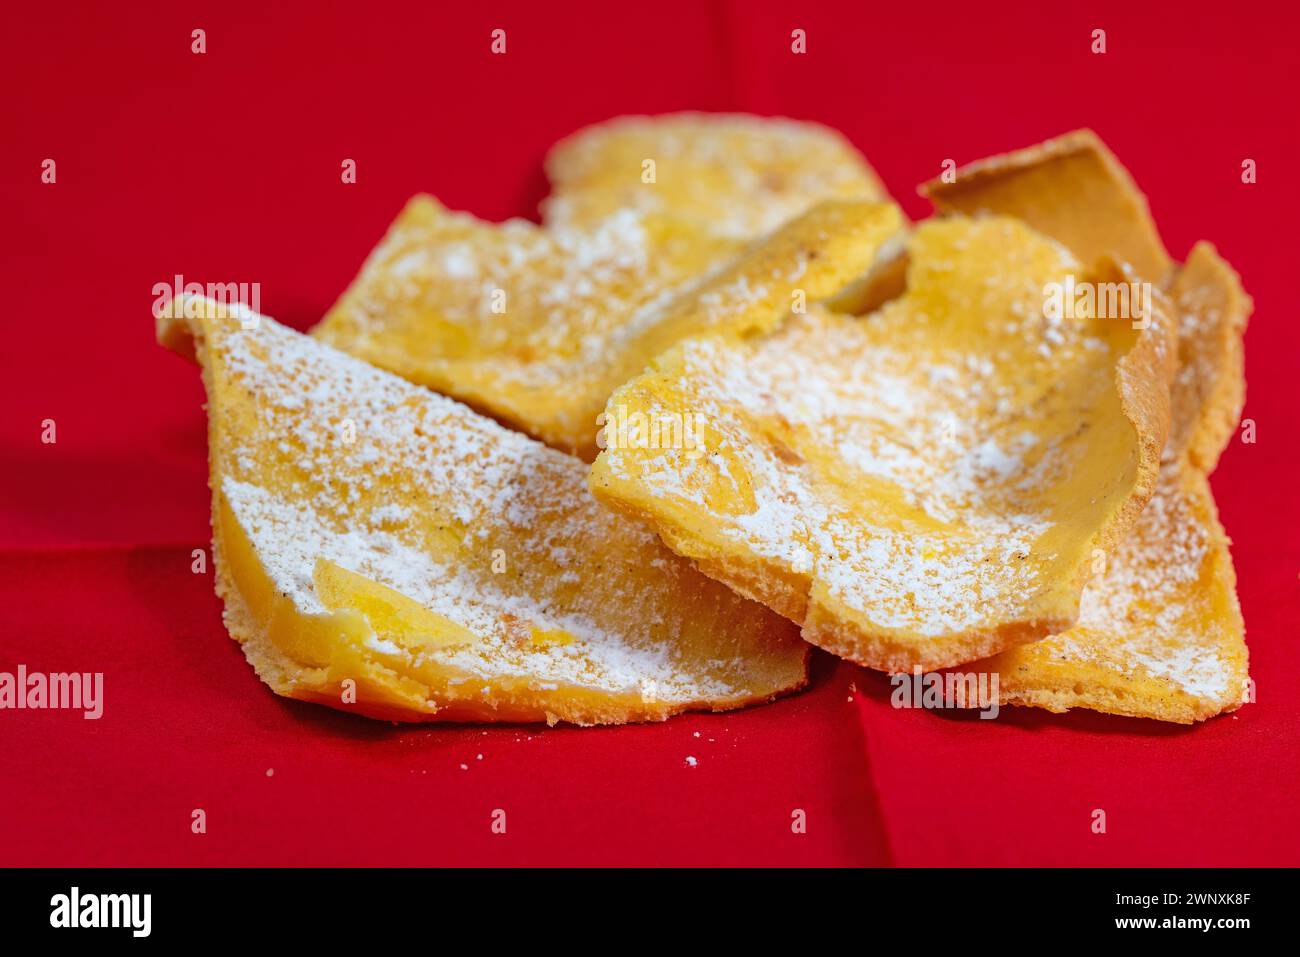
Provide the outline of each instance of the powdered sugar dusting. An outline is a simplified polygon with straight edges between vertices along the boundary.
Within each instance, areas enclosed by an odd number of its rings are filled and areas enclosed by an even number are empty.
[[[718,238],[663,237],[663,225],[643,210],[622,209],[589,226],[543,228],[519,219],[496,225],[443,209],[427,196],[414,198],[372,255],[338,310],[320,326],[320,336],[346,345],[351,353],[388,360],[393,350],[407,348],[406,336],[423,345],[420,361],[453,363],[473,355],[477,375],[501,387],[562,388],[607,362],[611,335],[638,316],[641,325],[653,322],[672,293],[728,260],[741,246]]]
[[[689,701],[739,694],[743,690],[680,658],[674,643],[693,611],[663,602],[697,572],[664,551],[652,534],[605,511],[589,497],[584,464],[480,417],[462,405],[417,387],[264,319],[254,331],[227,323],[207,346],[213,374],[231,395],[243,396],[252,405],[233,410],[214,407],[214,455],[221,461],[219,491],[253,545],[274,585],[305,614],[325,611],[312,582],[318,557],[389,587],[474,633],[474,644],[422,651],[413,665],[429,659],[486,678],[519,677],[540,688],[569,684],[610,692],[632,692],[650,683],[661,701]],[[538,644],[520,639],[521,631],[562,634],[562,642]],[[374,637],[372,650],[385,654],[410,653]],[[625,561],[640,569],[636,580],[621,575],[614,561]],[[719,661],[744,673],[732,650]],[[737,601],[718,588],[721,602]]]
[[[1110,558],[1106,571],[1084,590],[1078,626],[1026,649],[1021,654],[1105,665],[1127,675],[1144,674],[1170,680],[1183,692],[1208,701],[1224,700],[1233,671],[1223,654],[1225,638],[1214,586],[1200,582],[1213,547],[1209,514],[1180,477],[1181,465],[1169,462],[1163,467],[1158,488],[1132,531]]]
[[[821,581],[832,597],[880,626],[934,636],[985,628],[1022,616],[1051,581],[1039,577],[1057,556],[1039,543],[1056,521],[1046,492],[1076,465],[1080,447],[1045,424],[1059,419],[1074,428],[1100,394],[1113,393],[1116,355],[1081,322],[1049,321],[1042,316],[1043,282],[1079,267],[1069,253],[1007,221],[921,226],[908,295],[862,321],[813,312],[789,317],[780,331],[754,340],[700,339],[684,344],[674,356],[675,394],[656,389],[636,393],[648,414],[668,414],[680,401],[709,423],[710,455],[667,449],[650,456],[615,448],[603,459],[615,480],[635,481],[643,490],[711,514],[726,535],[754,554]],[[966,243],[1000,251],[977,273],[960,255]],[[969,337],[959,330],[935,340],[935,322],[971,325]]]

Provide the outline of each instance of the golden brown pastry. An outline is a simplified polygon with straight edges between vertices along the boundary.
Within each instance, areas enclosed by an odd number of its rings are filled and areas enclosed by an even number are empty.
[[[252,313],[189,297],[158,319],[158,340],[201,363],[208,399],[216,581],[229,630],[265,682],[279,694],[394,720],[566,721],[584,725],[660,719],[688,709],[720,710],[768,700],[805,684],[807,649],[790,623],[698,573],[644,530],[600,508],[588,493],[584,463],[511,431],[467,408]]]
[[[1039,146],[978,163],[959,173],[956,185],[932,183],[928,189],[941,211],[1015,214],[1060,240],[1079,255],[1123,255],[1143,269],[1144,278],[1167,287],[1178,325],[1178,365],[1172,393],[1172,424],[1156,491],[1131,533],[1104,559],[1104,572],[1085,589],[1078,625],[1044,641],[1013,650],[967,669],[996,668],[1003,701],[1064,711],[1074,707],[1188,724],[1239,707],[1245,695],[1248,658],[1231,557],[1207,478],[1236,427],[1244,399],[1242,334],[1252,305],[1236,274],[1206,242],[1197,245],[1181,268],[1168,257],[1132,180],[1093,134],[1083,130]]]
[[[906,290],[861,320],[814,309],[761,336],[714,335],[687,340],[610,397],[608,414],[670,420],[699,414],[705,438],[696,448],[658,447],[632,441],[604,450],[592,468],[592,489],[600,499],[652,523],[669,545],[711,575],[802,624],[804,638],[843,657],[886,671],[949,666],[1044,637],[1073,624],[1095,550],[1110,548],[1128,530],[1153,491],[1167,427],[1173,329],[1157,301],[1145,322],[1086,313],[1044,317],[1044,286],[1087,276],[1071,252],[1013,219],[953,219],[922,223],[908,240]],[[1122,282],[1128,277],[1111,264],[1094,278]]]

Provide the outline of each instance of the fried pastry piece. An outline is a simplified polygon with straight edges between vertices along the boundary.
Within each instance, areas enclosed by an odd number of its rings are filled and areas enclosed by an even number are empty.
[[[1197,469],[1168,465],[1162,469],[1156,492],[1132,531],[1111,554],[1105,571],[1085,589],[1078,624],[1065,632],[963,668],[998,671],[1000,700],[1004,703],[1039,706],[1058,713],[1077,707],[1122,715],[1189,724],[1241,706],[1248,662],[1230,552],[1206,476]]]
[[[1229,546],[1206,478],[1234,431],[1244,399],[1242,334],[1252,305],[1236,274],[1206,242],[1194,247],[1185,265],[1175,272],[1131,180],[1093,135],[1084,131],[1015,154],[979,163],[959,174],[957,185],[930,184],[930,193],[942,210],[1015,212],[1080,253],[1125,255],[1145,264],[1153,281],[1166,279],[1178,326],[1178,367],[1172,391],[1172,422],[1156,493],[1128,536],[1112,551],[1103,573],[1085,589],[1078,625],[1063,633],[967,667],[997,669],[1002,702],[1040,706],[1059,713],[1074,707],[1189,724],[1238,707],[1244,698],[1248,659]],[[1109,219],[1095,215],[1097,210],[1129,211]]]
[[[833,296],[869,272],[881,246],[902,229],[901,213],[890,203],[826,201],[750,246],[675,226],[670,220],[625,209],[590,229],[546,229],[518,221],[495,226],[445,209],[430,197],[412,199],[364,267],[361,274],[312,334],[319,339],[417,383],[458,398],[558,448],[590,460],[596,453],[597,421],[612,390],[643,369],[653,357],[685,336],[714,329],[762,328],[775,324],[800,294],[810,302]]]
[[[886,192],[865,159],[838,132],[817,124],[739,114],[680,113],[653,117],[623,117],[582,129],[553,147],[545,162],[553,193],[541,204],[544,221],[552,227],[592,226],[621,210],[631,209],[650,214],[670,214],[699,231],[741,241],[769,232],[825,198],[888,199]],[[646,182],[649,161],[653,163],[654,182]]]
[[[1086,264],[1105,256],[1116,259],[1150,282],[1162,283],[1174,266],[1162,243],[1145,197],[1138,191],[1126,169],[1092,131],[1084,128],[1026,149],[972,163],[960,170],[954,182],[930,181],[920,189],[940,211],[975,215],[986,212],[1018,218],[1037,230],[1065,244]]]
[[[597,497],[650,522],[674,551],[694,559],[702,570],[803,625],[804,638],[832,652],[883,671],[948,666],[1043,637],[1074,623],[1093,550],[1110,546],[1127,530],[1153,490],[1168,423],[1171,329],[1166,313],[1155,308],[1141,331],[1128,318],[1045,317],[1044,286],[1082,272],[1070,252],[1012,219],[956,219],[920,224],[909,240],[906,292],[864,320],[813,309],[765,335],[700,337],[683,343],[610,397],[609,418],[632,421],[597,459],[590,479]],[[662,442],[665,423],[693,421],[692,442]]]
[[[227,625],[264,681],[279,694],[394,720],[564,721],[592,725],[659,719],[690,709],[721,710],[769,700],[804,685],[807,648],[791,624],[700,574],[643,530],[596,505],[587,489],[584,463],[511,431],[456,403],[244,310],[228,311],[207,299],[184,299],[159,320],[159,341],[200,361],[208,397],[215,567]]]
[[[1058,712],[1077,707],[1188,724],[1237,708],[1243,702],[1248,659],[1230,552],[1204,469],[1196,462],[1217,460],[1239,414],[1243,380],[1224,366],[1233,360],[1233,351],[1223,348],[1222,337],[1231,335],[1237,342],[1250,305],[1233,273],[1206,244],[1197,245],[1175,283],[1183,357],[1208,360],[1217,355],[1219,365],[1211,371],[1193,362],[1180,368],[1175,388],[1172,433],[1155,494],[1130,534],[1112,551],[1104,572],[1085,589],[1078,625],[1062,634],[996,657],[987,666],[997,670],[1003,702],[1041,706]]]

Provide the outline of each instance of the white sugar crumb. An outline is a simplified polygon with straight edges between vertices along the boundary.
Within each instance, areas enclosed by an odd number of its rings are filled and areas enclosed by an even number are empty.
[[[693,768],[698,765],[698,761],[696,757],[692,756],[687,756],[685,759],[685,764],[690,767]]]
[[[370,514],[370,523],[372,527],[378,527],[401,524],[411,519],[411,510],[403,505],[393,503],[375,508]]]
[[[254,397],[257,428],[220,423],[224,478],[219,489],[277,590],[305,614],[325,612],[312,580],[318,557],[392,589],[472,633],[474,641],[447,647],[371,635],[365,650],[390,667],[437,666],[458,682],[515,678],[543,691],[572,685],[608,693],[633,693],[651,681],[663,702],[691,702],[748,693],[735,681],[707,676],[698,664],[686,669],[674,657],[674,639],[686,625],[686,614],[660,607],[659,597],[692,571],[686,563],[667,556],[651,532],[606,512],[589,496],[585,464],[493,423],[469,409],[264,319],[257,330],[225,330],[216,345],[215,371],[233,391]],[[642,573],[633,581],[593,563],[593,541],[637,562]],[[491,572],[492,552],[507,543],[509,569],[535,564],[553,571],[525,578]],[[743,660],[729,657],[714,662],[709,674],[746,674]],[[561,641],[534,640],[534,634],[561,636]]]
[[[472,248],[465,244],[459,243],[448,247],[443,253],[442,264],[444,270],[450,278],[461,279],[471,278],[477,274],[477,267]],[[413,270],[419,260],[418,256],[409,255],[402,260],[403,266],[410,264],[409,268],[404,268],[401,272],[405,273]]]

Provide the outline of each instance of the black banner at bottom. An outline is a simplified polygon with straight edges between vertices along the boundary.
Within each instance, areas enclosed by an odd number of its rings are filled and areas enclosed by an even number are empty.
[[[944,870],[730,871],[629,870],[605,872],[531,870],[39,869],[0,871],[0,915],[7,941],[63,937],[80,944],[143,944],[148,941],[257,944],[279,939],[302,945],[380,944],[426,933],[448,946],[466,932],[496,947],[506,941],[599,947],[680,932],[683,942],[728,944],[781,931],[817,934],[817,928],[916,942],[939,932],[945,948],[958,944],[978,946],[1050,933],[1052,940],[1128,939],[1184,943],[1194,935],[1230,948],[1260,929],[1276,934],[1289,924],[1282,914],[1295,882],[1294,872],[1281,870]]]

